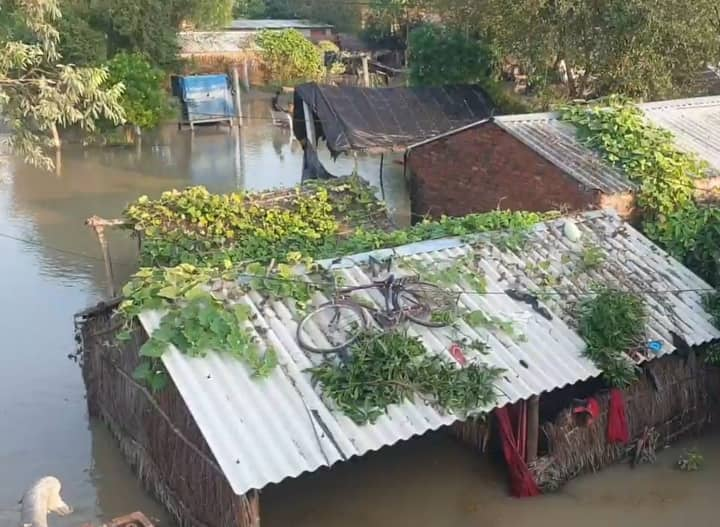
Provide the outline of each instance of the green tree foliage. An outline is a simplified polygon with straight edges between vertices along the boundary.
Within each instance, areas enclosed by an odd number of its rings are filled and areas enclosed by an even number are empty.
[[[186,21],[191,23],[199,29],[212,29],[221,28],[227,25],[232,19],[235,0],[187,0],[178,3]]]
[[[89,10],[73,9],[63,9],[62,17],[58,20],[56,25],[59,35],[58,49],[64,62],[81,66],[98,66],[107,60],[107,38],[104,32],[91,26],[90,21],[91,14]]]
[[[287,84],[291,84],[318,79],[324,71],[323,53],[298,31],[293,29],[280,31],[265,30],[258,35],[256,42],[261,49],[262,58],[270,71],[272,81]]]
[[[233,8],[233,17],[246,18],[256,19],[268,17],[268,2],[265,0],[237,0]]]
[[[177,29],[184,18],[182,14],[177,11],[176,0],[165,1],[161,0],[103,0],[102,21],[108,36],[109,52],[111,56],[122,50],[141,52],[148,56],[154,64],[164,68],[170,68],[176,65],[178,49],[177,40]]]
[[[23,21],[23,31],[32,38],[24,41],[11,39],[0,42],[0,113],[6,120],[11,131],[10,146],[30,163],[50,169],[54,164],[46,153],[45,147],[59,144],[58,128],[74,125],[89,131],[94,130],[97,119],[105,118],[119,124],[124,118],[124,113],[119,102],[123,89],[121,84],[109,85],[107,69],[99,68],[79,68],[62,64],[57,48],[59,36],[53,23],[61,16],[57,0],[25,0],[21,2],[7,2],[3,4],[4,8],[19,15]]]
[[[674,0],[609,0],[602,2],[589,2],[582,0],[521,0],[510,2],[503,0],[435,0],[435,8],[445,14],[449,23],[464,30],[478,31],[497,45],[504,56],[511,56],[525,66],[534,84],[559,80],[558,69],[564,63],[570,72],[567,81],[567,92],[570,96],[601,95],[620,93],[635,97],[654,98],[692,91],[697,73],[709,62],[718,62],[720,19],[716,0],[700,0],[692,2],[678,2]]]
[[[489,46],[479,40],[467,37],[458,30],[445,28],[434,25],[422,25],[411,32],[409,43],[410,77],[412,83],[422,85],[434,85],[485,82],[492,76],[495,63],[495,58]]]
[[[61,48],[78,64],[94,64],[103,58],[97,54],[106,54],[110,57],[120,51],[134,51],[144,53],[156,65],[167,68],[177,65],[177,32],[184,22],[200,29],[216,28],[225,25],[232,17],[233,0],[65,0],[62,4],[63,15],[69,19],[61,28]]]
[[[127,122],[143,128],[151,128],[157,126],[164,118],[168,117],[172,109],[170,105],[164,86],[165,76],[164,72],[155,67],[141,54],[120,52],[108,62],[109,78],[110,83],[122,83],[125,87],[125,92],[122,97],[121,102],[125,112]]]

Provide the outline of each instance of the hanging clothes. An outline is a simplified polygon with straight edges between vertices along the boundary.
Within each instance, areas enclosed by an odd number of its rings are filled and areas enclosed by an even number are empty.
[[[630,437],[625,409],[625,404],[622,391],[616,388],[610,389],[610,396],[608,414],[608,418],[607,439],[609,443],[613,443],[628,444]]]
[[[524,452],[520,451],[518,438],[514,434],[507,406],[496,409],[495,412],[499,425],[500,437],[504,454],[510,475],[511,489],[512,495],[518,497],[528,497],[540,495],[540,491],[524,459]]]

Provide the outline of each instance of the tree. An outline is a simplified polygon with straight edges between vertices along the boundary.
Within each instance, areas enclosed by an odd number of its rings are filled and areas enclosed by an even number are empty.
[[[263,30],[256,38],[256,43],[261,49],[261,54],[264,62],[270,71],[272,81],[285,84],[289,84],[318,79],[324,71],[323,53],[298,31],[293,29],[280,31],[270,30]]]
[[[185,13],[184,20],[191,23],[200,29],[211,29],[220,28],[226,26],[232,19],[235,0],[185,0],[184,5],[181,1],[178,6],[181,11]]]
[[[182,24],[187,23],[201,29],[215,28],[225,25],[232,17],[233,0],[95,0],[92,4],[90,17],[93,27],[107,35],[109,57],[120,51],[142,52],[156,65],[166,69],[171,69],[178,65],[178,55],[177,33]]]
[[[233,16],[241,18],[246,18],[257,19],[267,17],[268,8],[266,0],[237,0],[233,9]]]
[[[720,15],[715,0],[698,0],[690,3],[673,0],[521,0],[510,2],[503,0],[434,0],[436,11],[443,13],[447,23],[464,31],[477,32],[498,46],[504,56],[514,58],[526,68],[532,82],[539,83],[543,79],[564,81],[570,97],[598,96],[616,92],[635,97],[653,98],[691,92],[698,72],[709,62],[717,62],[719,58]]]
[[[23,21],[23,30],[31,37],[27,41],[7,39],[0,43],[0,112],[10,129],[9,146],[28,162],[46,168],[52,168],[53,162],[46,154],[46,146],[60,147],[58,128],[75,125],[89,131],[94,131],[96,120],[105,118],[119,124],[125,117],[119,102],[124,87],[120,84],[107,87],[108,71],[102,68],[79,68],[62,64],[57,48],[59,36],[53,24],[60,16],[57,0],[23,0],[18,2],[6,1],[2,8],[20,15]]]
[[[59,34],[58,51],[62,57],[64,62],[81,66],[98,66],[107,60],[107,39],[104,32],[93,27],[89,21],[91,14],[88,10],[63,6],[62,11],[62,17],[55,22]]]
[[[465,83],[486,83],[493,74],[495,59],[488,45],[479,40],[467,37],[457,29],[449,29],[427,24],[411,31],[409,42],[409,55],[410,79],[413,84],[426,85],[458,84]]]
[[[141,128],[153,128],[160,124],[164,118],[168,117],[172,110],[164,86],[165,75],[163,71],[153,66],[142,54],[136,53],[119,52],[108,63],[109,77],[108,82],[112,84],[121,83],[126,87],[121,99],[121,103],[126,115],[126,121]]]

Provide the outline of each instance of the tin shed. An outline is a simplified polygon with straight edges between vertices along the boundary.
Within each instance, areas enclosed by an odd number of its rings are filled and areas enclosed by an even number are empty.
[[[232,122],[235,111],[230,81],[227,75],[223,74],[199,75],[177,77],[173,79],[173,94],[179,97],[182,109],[181,125],[188,124],[192,129],[194,124],[205,123]]]

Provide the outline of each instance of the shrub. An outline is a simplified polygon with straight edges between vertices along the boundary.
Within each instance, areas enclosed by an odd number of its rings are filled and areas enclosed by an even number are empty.
[[[279,31],[263,30],[256,39],[256,43],[261,49],[261,55],[271,74],[271,81],[286,84],[292,84],[319,79],[324,71],[323,53],[298,31],[293,29]]]
[[[107,64],[110,76],[108,81],[110,85],[120,82],[124,84],[125,90],[121,101],[126,114],[127,122],[143,128],[151,128],[158,125],[171,114],[172,107],[163,85],[166,76],[163,71],[151,65],[145,56],[139,53],[133,53],[121,52],[114,56]]]

